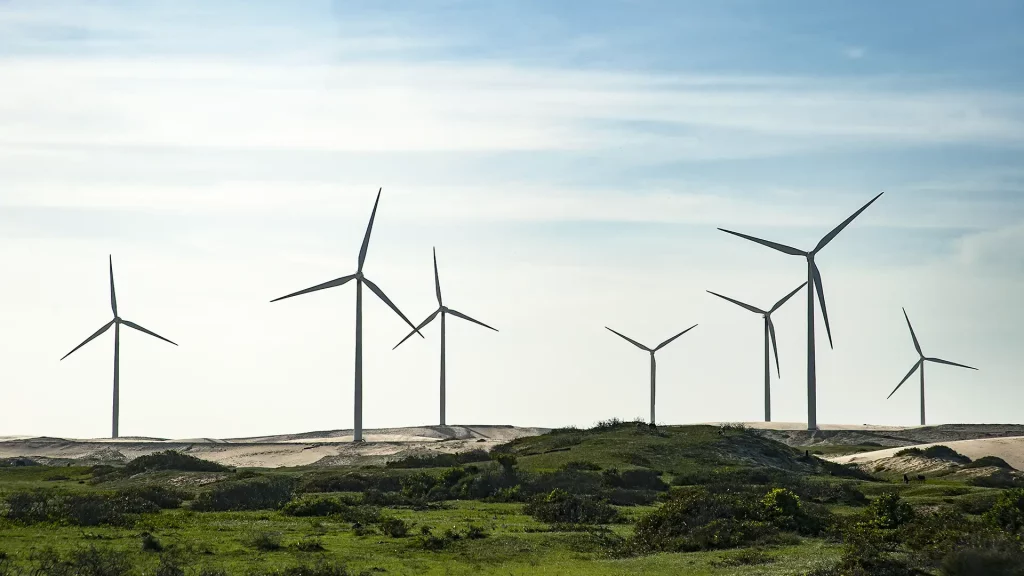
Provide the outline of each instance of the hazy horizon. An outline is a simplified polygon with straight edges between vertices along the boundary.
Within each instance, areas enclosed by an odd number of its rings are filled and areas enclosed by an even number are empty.
[[[92,3],[0,1],[0,258],[5,274],[0,310],[0,434],[100,438],[109,435],[113,336],[107,333],[63,361],[61,357],[110,319],[107,256],[112,254],[120,315],[180,344],[177,348],[130,330],[121,334],[120,432],[124,436],[229,438],[352,428],[355,287],[350,285],[272,304],[269,300],[353,272],[375,193],[384,187],[364,270],[414,323],[435,309],[431,248],[436,247],[445,304],[497,328],[498,334],[458,320],[447,323],[447,421],[542,427],[588,426],[601,419],[646,417],[649,356],[606,330],[606,326],[652,346],[694,324],[700,325],[658,353],[658,423],[761,420],[763,413],[762,318],[708,294],[707,289],[765,308],[807,279],[804,261],[720,232],[718,226],[806,249],[876,194],[886,192],[818,255],[835,348],[831,350],[819,315],[817,327],[818,423],[913,425],[919,421],[916,375],[889,400],[884,399],[918,359],[900,307],[905,307],[925,353],[979,368],[927,367],[927,423],[1020,423],[1024,306],[1024,67],[1024,6],[1005,0],[974,7],[952,1],[903,3],[591,2],[397,2],[385,8],[369,2]],[[438,415],[438,326],[391,351],[408,330],[400,318],[367,293],[364,304],[364,428],[434,425]],[[773,421],[806,421],[806,300],[802,291],[775,314],[782,379],[773,378]]]

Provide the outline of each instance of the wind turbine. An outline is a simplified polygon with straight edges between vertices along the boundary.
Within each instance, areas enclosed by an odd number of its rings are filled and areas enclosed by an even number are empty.
[[[816,290],[829,339],[830,347],[832,347],[832,341],[820,273],[814,259],[815,255],[819,252],[861,213],[881,196],[884,192],[876,196],[821,239],[812,251],[807,252],[788,246],[721,228],[718,230],[761,244],[790,255],[805,257],[807,262],[807,284],[814,287],[814,290],[808,289],[807,307],[808,311],[807,366],[808,411],[808,430],[817,430],[816,413],[816,379],[815,356],[814,327],[814,295]]]
[[[356,280],[356,323],[355,346],[355,368],[354,435],[353,442],[362,442],[362,436],[362,287],[365,283],[370,289],[376,295],[418,333],[418,331],[406,317],[375,283],[366,278],[362,272],[367,252],[370,237],[377,207],[382,189],[379,190],[364,237],[359,254],[357,271],[353,274],[335,279],[270,301],[273,302],[329,288],[341,286],[354,279]]]
[[[606,326],[606,329],[610,331],[643,350],[649,352],[650,356],[650,376],[651,380],[650,401],[650,425],[656,425],[655,414],[656,368],[655,353],[673,341],[698,325],[696,324],[673,336],[652,349]]]
[[[765,422],[771,422],[770,370],[769,339],[774,353],[778,376],[781,378],[774,325],[770,316],[802,288],[808,283],[805,282],[780,300],[770,309],[766,311],[709,290],[707,292],[744,308],[755,313],[761,314],[764,319],[764,333],[765,339],[764,343],[765,395]]]
[[[937,363],[950,365],[974,370],[978,369],[972,367],[937,358],[925,357],[921,347],[904,308],[903,310],[913,341],[915,347],[919,355],[919,360],[915,363],[911,369],[887,398],[890,398],[908,379],[914,371],[920,369],[920,425],[925,426],[925,408],[924,363],[928,361]]]
[[[124,325],[177,346],[177,344],[135,323],[121,318],[118,314],[112,265],[112,256],[108,256],[110,280],[110,302],[114,318],[63,357],[61,361],[91,341],[103,334],[113,325],[115,331],[114,350],[112,423],[112,438],[118,438],[119,411],[119,341],[120,325]]]
[[[445,321],[448,314],[474,323],[497,332],[499,330],[472,318],[462,313],[444,306],[441,293],[435,247],[433,256],[434,264],[435,286],[438,308],[431,314],[393,348],[395,349],[428,324],[440,314],[441,322],[440,375],[440,425],[445,427],[446,388],[445,373],[445,358],[446,342]]]

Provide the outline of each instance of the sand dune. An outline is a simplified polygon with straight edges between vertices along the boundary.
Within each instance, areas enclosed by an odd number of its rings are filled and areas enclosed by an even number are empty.
[[[988,438],[916,445],[920,448],[941,444],[973,459],[977,459],[986,456],[998,456],[1015,468],[1024,470],[1024,435],[1014,437]],[[900,447],[831,458],[834,462],[861,464],[891,457],[905,447]]]
[[[353,430],[336,430],[246,438],[224,439],[197,438],[172,440],[142,437],[124,437],[116,439],[71,439],[21,436],[0,438],[0,458],[24,457],[59,462],[108,462],[125,461],[163,450],[176,450],[201,458],[237,467],[283,467],[318,465],[322,466],[358,463],[378,463],[412,454],[455,453],[478,449],[488,450],[499,444],[521,437],[546,433],[549,429],[486,425],[474,426],[431,426],[364,430],[365,443],[352,444]]]
[[[706,425],[742,425],[748,428],[766,430],[784,430],[807,431],[807,422],[769,422],[757,421],[755,422],[713,422],[699,423]],[[892,426],[861,424],[857,425],[853,424],[818,424],[818,430],[865,431],[899,431],[917,428],[919,426]]]

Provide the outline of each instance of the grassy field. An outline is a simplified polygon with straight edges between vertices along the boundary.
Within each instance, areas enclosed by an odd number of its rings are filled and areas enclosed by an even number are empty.
[[[118,467],[0,467],[0,576],[41,565],[40,552],[51,547],[60,558],[94,548],[121,559],[125,570],[73,572],[41,571],[37,574],[280,574],[301,575],[386,574],[505,575],[806,574],[836,564],[841,554],[841,541],[820,528],[813,534],[791,526],[738,546],[720,545],[717,534],[687,552],[663,552],[665,547],[622,553],[636,542],[637,527],[679,492],[719,489],[726,482],[762,495],[777,484],[793,487],[823,519],[860,518],[870,499],[895,490],[914,507],[957,507],[962,500],[981,511],[1001,490],[946,483],[905,485],[854,478],[855,474],[744,430],[703,426],[651,429],[628,423],[585,430],[558,430],[548,435],[519,439],[471,462],[411,461],[383,467],[192,471],[189,462]],[[546,497],[553,490],[580,494],[574,502],[616,502],[611,522],[546,522],[529,513],[525,503]],[[112,520],[102,520],[103,506],[139,506],[131,490],[149,490],[157,485],[184,499],[157,509],[133,510]],[[296,516],[296,503],[329,501],[338,510],[314,516]],[[249,511],[252,495],[278,485],[287,486],[287,494]],[[237,487],[242,499],[222,506],[211,494]],[[43,493],[28,504],[17,499]]]

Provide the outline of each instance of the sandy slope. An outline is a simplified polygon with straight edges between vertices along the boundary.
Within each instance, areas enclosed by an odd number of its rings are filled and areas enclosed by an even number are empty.
[[[0,438],[0,458],[25,457],[63,462],[71,461],[96,462],[124,461],[155,452],[169,449],[178,450],[200,458],[234,466],[249,467],[269,467],[371,463],[419,453],[454,453],[477,449],[488,450],[496,445],[519,437],[545,434],[549,429],[483,425],[479,426],[434,426],[364,430],[365,443],[352,444],[352,430],[323,431],[298,434],[232,439],[211,439],[203,438],[179,440],[125,437],[114,440],[109,439],[13,438]]]
[[[714,422],[700,423],[707,425],[742,425],[748,428],[763,430],[794,431],[807,431],[807,426],[806,422],[768,422],[759,421],[755,422]],[[889,426],[862,424],[858,425],[852,424],[818,424],[819,430],[852,431],[901,431],[913,428],[919,428],[912,426]]]
[[[985,456],[996,456],[1001,458],[1018,470],[1024,469],[1024,435],[1014,437],[990,438],[924,444],[917,445],[922,449],[935,444],[942,444],[974,460]],[[834,462],[860,464],[894,456],[901,448],[892,448],[832,458]]]

